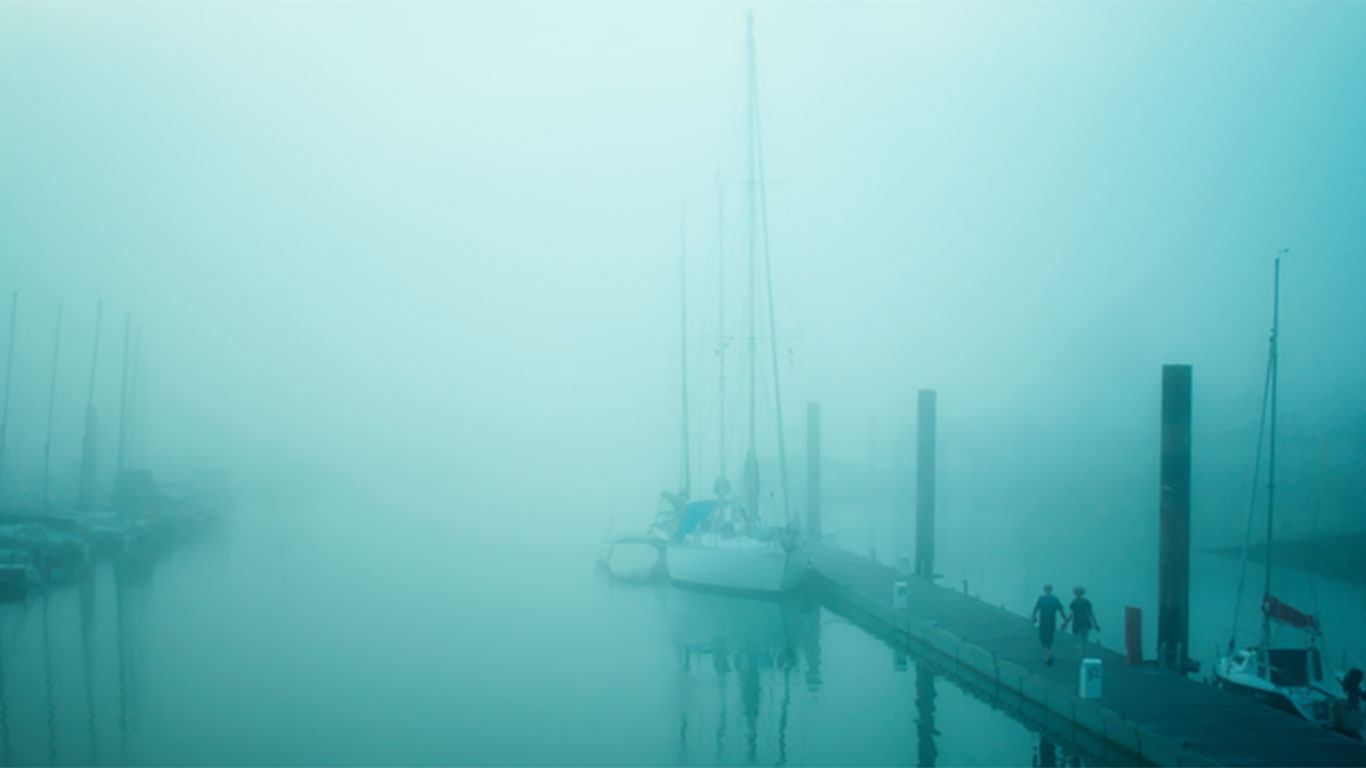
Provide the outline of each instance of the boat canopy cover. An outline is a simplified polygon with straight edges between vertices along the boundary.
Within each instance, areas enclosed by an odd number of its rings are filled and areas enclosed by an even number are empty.
[[[1303,629],[1317,631],[1318,623],[1315,616],[1301,611],[1267,593],[1263,596],[1262,607],[1263,612],[1270,618],[1295,627]]]
[[[684,513],[674,539],[680,541],[705,521],[720,504],[716,499],[687,502],[685,506]]]

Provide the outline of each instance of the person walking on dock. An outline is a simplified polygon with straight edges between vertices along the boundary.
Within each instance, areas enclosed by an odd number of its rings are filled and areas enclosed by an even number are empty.
[[[1071,622],[1073,635],[1082,654],[1084,656],[1089,638],[1089,634],[1092,629],[1099,632],[1100,628],[1096,620],[1091,602],[1084,596],[1086,591],[1084,587],[1078,586],[1073,588],[1074,598],[1070,605],[1070,612],[1063,622],[1064,629]]]
[[[1036,601],[1031,617],[1031,621],[1039,625],[1039,637],[1045,665],[1052,666],[1053,662],[1052,644],[1057,624],[1058,617],[1066,613],[1064,607],[1058,598],[1052,594],[1052,584],[1045,584],[1043,588],[1044,592]]]

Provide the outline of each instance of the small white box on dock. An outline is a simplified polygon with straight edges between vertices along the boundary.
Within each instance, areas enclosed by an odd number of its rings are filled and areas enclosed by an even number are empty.
[[[1098,658],[1082,658],[1079,673],[1079,696],[1084,699],[1100,699],[1102,694],[1102,661]]]
[[[904,581],[896,581],[893,586],[892,603],[893,609],[900,610],[907,608],[908,604],[908,582]]]

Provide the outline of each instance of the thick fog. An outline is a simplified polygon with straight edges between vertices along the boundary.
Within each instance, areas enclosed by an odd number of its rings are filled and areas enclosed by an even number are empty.
[[[679,217],[685,205],[691,377],[698,467],[714,466],[715,363],[718,190],[724,192],[731,382],[738,390],[744,365],[744,13],[730,6],[47,6],[10,4],[3,29],[5,287],[20,291],[6,495],[22,502],[40,468],[54,313],[65,305],[53,452],[59,472],[76,464],[97,301],[106,307],[95,393],[109,449],[119,388],[124,313],[132,313],[141,343],[132,452],[137,461],[173,474],[208,469],[317,484],[454,482],[487,490],[543,488],[537,525],[584,527],[555,513],[554,499],[587,493],[609,510],[647,520],[656,489],[677,484]],[[1366,17],[1357,7],[763,7],[757,40],[776,308],[789,447],[801,451],[804,401],[823,402],[830,461],[890,466],[919,387],[940,391],[944,507],[1149,502],[1154,495],[1159,365],[1195,365],[1197,511],[1236,510],[1245,496],[1270,316],[1271,257],[1286,247],[1282,417],[1289,498],[1323,487],[1321,525],[1348,526],[1363,500],[1363,280],[1361,55],[1355,43]],[[462,527],[499,524],[467,510]]]
[[[98,480],[106,497],[115,484],[121,409],[128,412],[124,463],[167,481],[231,482],[239,505],[215,535],[158,566],[156,589],[110,604],[104,572],[81,592],[86,709],[62,709],[79,698],[75,598],[52,592],[56,653],[46,680],[48,749],[17,736],[18,761],[552,763],[738,762],[717,737],[716,758],[686,756],[687,713],[705,712],[667,668],[668,648],[690,648],[665,622],[649,594],[588,583],[596,541],[645,527],[678,484],[686,433],[693,497],[706,496],[721,468],[736,481],[747,444],[748,252],[757,252],[756,435],[770,522],[780,522],[780,403],[792,514],[806,510],[807,402],[820,402],[826,530],[836,545],[887,561],[909,549],[918,390],[938,393],[938,565],[948,583],[1025,614],[1039,582],[1094,584],[1099,615],[1118,627],[1125,604],[1144,607],[1151,632],[1156,577],[1161,366],[1189,363],[1194,371],[1192,542],[1197,553],[1242,546],[1251,489],[1272,317],[1273,260],[1281,254],[1277,537],[1366,532],[1366,4],[759,4],[753,11],[764,179],[751,182],[747,146],[746,7],[728,4],[0,3],[0,323],[17,294],[0,507],[42,507],[48,409],[52,405],[49,501],[70,508],[80,472],[87,398],[98,412]],[[900,681],[869,665],[876,643],[846,623],[803,645],[818,695],[799,700],[795,762],[906,762],[905,723],[881,727],[859,714],[866,699],[911,705]],[[39,733],[37,649],[49,658],[48,597],[36,613],[0,614],[19,733]],[[946,761],[1008,763],[1029,731],[1000,719],[1002,754],[971,752],[974,732],[992,713],[941,686]],[[1226,632],[1237,559],[1197,561],[1192,649]],[[1331,655],[1366,652],[1359,581],[1322,587]],[[126,750],[113,757],[111,627],[118,626],[118,721]],[[660,603],[734,623],[759,615],[747,608],[689,608],[668,592]],[[522,739],[518,728],[553,721],[569,741]],[[127,706],[125,668],[138,672],[147,698]],[[458,749],[433,736],[464,712]]]
[[[0,11],[3,287],[20,291],[5,500],[31,497],[41,460],[52,329],[59,301],[64,308],[52,461],[62,472],[76,464],[97,301],[104,300],[104,332],[94,395],[109,450],[119,392],[124,313],[132,313],[140,348],[132,456],[171,475],[203,470],[324,485],[457,483],[490,493],[544,491],[523,521],[575,531],[598,523],[559,515],[555,500],[587,494],[604,510],[648,521],[657,489],[677,486],[679,208],[685,207],[695,461],[713,467],[718,188],[724,191],[731,335],[741,339],[746,226],[744,9],[726,5],[14,5]],[[1272,256],[1285,247],[1282,418],[1287,494],[1301,502],[1321,486],[1321,526],[1351,526],[1362,501],[1366,367],[1361,354],[1366,237],[1362,36],[1366,10],[1352,5],[764,6],[757,12],[758,82],[767,169],[773,279],[789,450],[802,452],[805,401],[822,401],[829,462],[891,465],[898,433],[911,428],[916,388],[940,391],[944,509],[1154,501],[1159,365],[1195,365],[1196,514],[1228,511],[1240,531],[1270,322]],[[727,355],[732,385],[741,386],[745,346],[737,340]],[[501,524],[468,508],[454,513],[464,527]],[[767,325],[761,311],[761,373],[768,375]]]

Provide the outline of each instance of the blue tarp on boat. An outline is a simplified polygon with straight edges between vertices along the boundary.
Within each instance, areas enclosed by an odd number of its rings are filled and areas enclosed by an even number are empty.
[[[689,502],[685,505],[684,512],[674,539],[680,541],[706,520],[719,505],[715,499]]]

